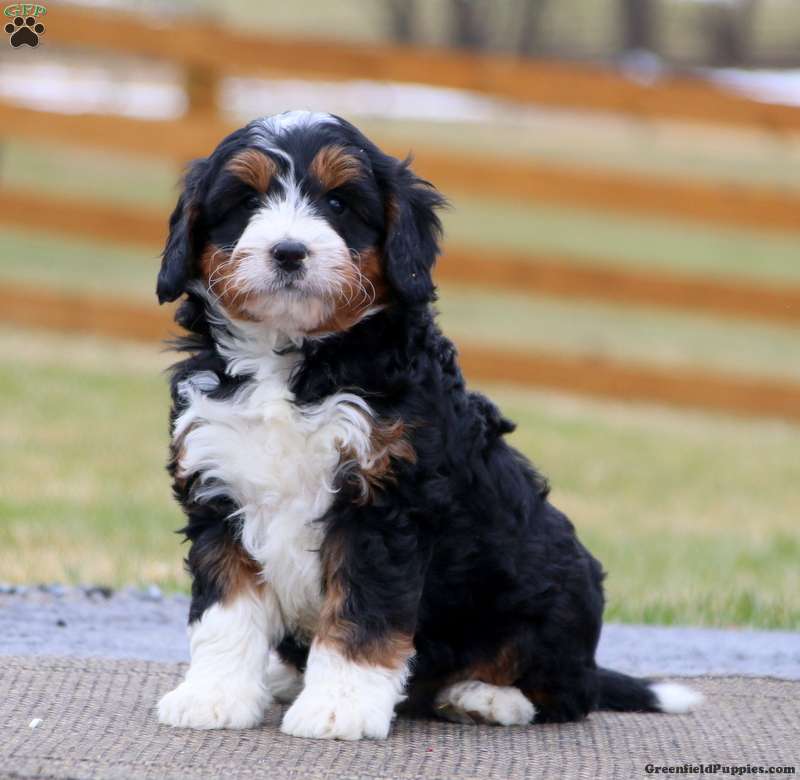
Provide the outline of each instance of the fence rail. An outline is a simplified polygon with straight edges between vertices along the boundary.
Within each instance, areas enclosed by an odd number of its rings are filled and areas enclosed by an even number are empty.
[[[640,83],[613,71],[495,54],[483,55],[440,49],[382,44],[360,44],[247,35],[180,16],[167,22],[162,11],[149,17],[66,5],[55,7],[48,17],[47,41],[65,47],[136,54],[174,62],[195,74],[199,84],[197,108],[209,107],[207,90],[213,91],[215,77],[228,75],[313,77],[325,79],[369,79],[417,83],[467,90],[543,106],[618,113],[641,119],[672,119],[718,123],[786,132],[800,130],[800,108],[756,102],[716,87],[704,80],[682,76],[662,79],[651,85]]]
[[[582,395],[618,400],[652,402],[685,408],[698,408],[761,417],[775,417],[800,422],[800,382],[709,372],[685,368],[648,366],[589,356],[566,356],[546,352],[518,351],[466,344],[459,349],[462,367],[468,376],[488,382],[521,384]],[[171,308],[158,309],[121,300],[47,291],[16,285],[4,285],[0,321],[42,328],[151,342],[166,338],[175,329],[171,324]]]
[[[422,148],[415,148],[415,169],[446,192],[455,191],[479,197],[493,196],[535,203],[544,203],[614,212],[619,214],[655,217],[767,231],[800,232],[800,193],[724,183],[656,179],[624,173],[561,167],[534,161],[451,153]],[[82,114],[74,115],[38,111],[0,101],[0,124],[4,135],[47,140],[120,152],[166,157],[180,163],[209,153],[234,126],[218,119],[185,118],[174,120],[152,121],[113,115]],[[388,143],[387,150],[401,157],[408,153],[408,148]]]
[[[759,282],[728,280],[694,274],[643,271],[618,267],[613,263],[586,265],[574,258],[508,251],[494,252],[488,261],[485,250],[448,245],[436,269],[436,280],[515,293],[584,299],[624,305],[647,306],[741,319],[745,318],[790,325],[800,325],[800,285],[769,285]],[[164,242],[166,231],[166,215],[145,209],[88,202],[69,197],[6,188],[0,191],[0,224],[13,228],[45,229],[78,238],[144,246],[155,255]]]

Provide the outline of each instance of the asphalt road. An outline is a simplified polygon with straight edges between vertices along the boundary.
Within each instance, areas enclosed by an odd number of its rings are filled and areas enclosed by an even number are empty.
[[[156,587],[143,591],[129,589],[113,593],[99,589],[64,588],[60,586],[16,589],[0,585],[0,655],[40,655],[70,657],[97,657],[171,662],[188,660],[188,646],[185,628],[189,600],[183,596],[164,596]],[[800,633],[781,631],[762,631],[623,625],[610,624],[605,627],[598,652],[598,663],[631,674],[657,676],[742,675],[800,680]]]

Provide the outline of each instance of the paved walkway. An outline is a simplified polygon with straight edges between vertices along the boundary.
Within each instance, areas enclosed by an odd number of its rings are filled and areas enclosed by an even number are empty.
[[[54,592],[29,589],[22,594],[0,594],[0,655],[43,655],[63,657],[98,657],[169,662],[188,660],[188,647],[185,628],[189,600],[181,596],[163,596],[156,588],[149,591],[123,591],[107,597],[95,589],[87,595],[79,589],[56,588]],[[619,625],[607,625],[604,631],[598,656],[601,665],[638,675],[669,676],[725,675],[769,676],[800,681],[800,633],[773,631],[749,631]]]
[[[644,778],[647,766],[705,765],[782,767],[800,765],[800,682],[745,678],[702,678],[691,682],[708,697],[704,707],[690,715],[596,713],[578,724],[509,727],[464,726],[436,721],[398,719],[388,741],[350,743],[306,740],[287,737],[278,730],[282,709],[272,710],[261,728],[244,731],[203,732],[171,729],[157,724],[152,708],[155,700],[179,681],[184,666],[151,662],[87,659],[8,658],[0,664],[0,745],[0,777],[129,780],[203,780],[264,777],[273,780],[515,780],[526,778],[583,778],[590,780]]]
[[[725,766],[740,774],[758,773],[758,767],[800,767],[800,635],[786,632],[749,632],[609,625],[603,634],[599,662],[630,673],[694,677],[689,683],[706,694],[707,704],[690,715],[596,713],[579,724],[501,728],[398,719],[388,741],[353,743],[308,741],[286,737],[278,730],[282,709],[271,710],[262,728],[244,731],[202,732],[170,729],[157,724],[152,705],[181,679],[187,654],[185,597],[164,596],[156,589],[115,593],[56,588],[12,593],[0,586],[0,703],[0,778],[147,780],[203,780],[264,777],[273,780],[512,780],[519,778],[632,778],[649,776],[646,768],[692,765],[723,776]]]

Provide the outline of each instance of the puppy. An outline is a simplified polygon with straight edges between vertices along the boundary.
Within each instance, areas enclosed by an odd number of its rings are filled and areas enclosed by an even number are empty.
[[[189,622],[191,665],[183,682],[159,701],[158,717],[166,725],[203,729],[255,727],[276,699],[290,704],[281,729],[300,738],[386,738],[397,706],[458,721],[507,725],[578,720],[596,709],[685,712],[700,698],[682,686],[651,683],[597,667],[594,659],[603,610],[602,567],[579,542],[568,519],[548,501],[547,482],[504,438],[514,427],[489,400],[465,387],[454,348],[435,325],[432,269],[439,250],[441,195],[405,163],[383,153],[348,122],[327,114],[291,112],[254,121],[225,138],[211,155],[190,165],[170,228],[157,285],[159,302],[184,298],[175,318],[187,333],[176,344],[188,356],[172,368],[171,472],[175,496],[185,512],[192,594]]]

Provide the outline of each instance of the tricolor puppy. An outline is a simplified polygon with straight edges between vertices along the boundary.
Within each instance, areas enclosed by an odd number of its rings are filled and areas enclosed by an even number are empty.
[[[188,356],[173,367],[171,471],[175,494],[187,515],[188,568],[193,580],[189,627],[192,661],[184,682],[161,699],[157,713],[164,724],[201,729],[255,727],[275,699],[291,703],[281,729],[299,737],[354,739],[387,737],[397,705],[458,721],[508,725],[575,720],[597,709],[686,712],[700,697],[677,685],[655,684],[596,667],[594,658],[603,608],[601,565],[581,546],[568,519],[548,502],[547,482],[503,437],[514,427],[486,397],[466,389],[453,346],[435,325],[433,270],[441,227],[435,212],[445,200],[403,162],[384,154],[347,121],[325,114],[291,112],[253,122],[227,137],[209,157],[192,163],[171,222],[157,289],[160,302],[184,297],[176,319],[189,333],[177,344]]]

